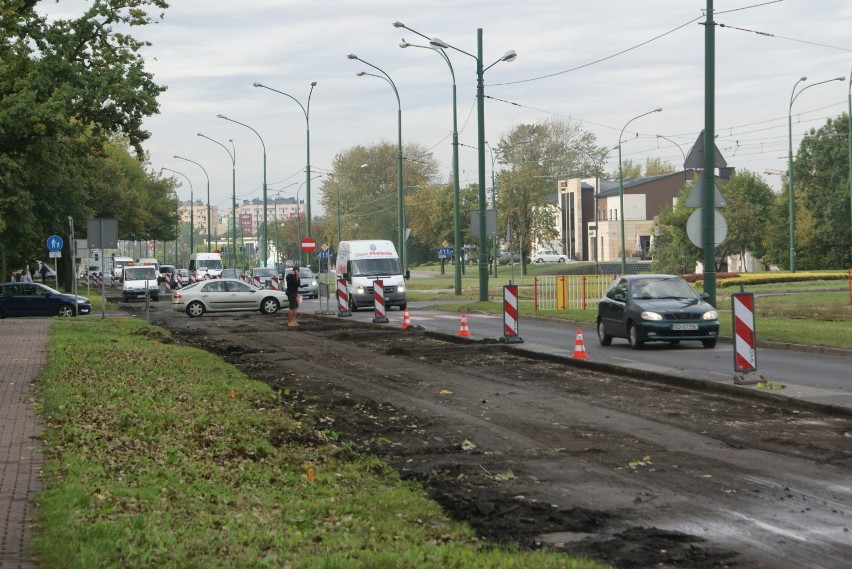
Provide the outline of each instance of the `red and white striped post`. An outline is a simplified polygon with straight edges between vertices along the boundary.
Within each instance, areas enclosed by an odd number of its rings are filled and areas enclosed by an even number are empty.
[[[741,292],[732,294],[733,332],[734,340],[734,364],[735,372],[742,373],[750,373],[757,370],[757,357],[755,338],[754,297],[752,293]],[[753,383],[745,380],[743,376],[734,376],[735,383]]]
[[[190,284],[194,284],[197,282],[196,277],[197,276],[193,273],[190,273]]]
[[[501,341],[509,343],[523,343],[523,339],[519,335],[518,300],[518,285],[505,285],[503,288],[503,312],[504,332]]]
[[[256,288],[262,288],[259,275],[253,278],[253,283]]]
[[[347,281],[341,278],[337,280],[337,293],[336,293],[338,304],[338,317],[347,317],[352,315],[348,308],[348,302]]]
[[[374,307],[375,312],[372,321],[374,323],[388,323],[389,321],[386,315],[385,308],[383,280],[376,280],[373,285]]]
[[[276,290],[276,291],[280,290],[280,284],[279,277],[277,276],[273,276],[270,281],[270,286],[272,290]]]

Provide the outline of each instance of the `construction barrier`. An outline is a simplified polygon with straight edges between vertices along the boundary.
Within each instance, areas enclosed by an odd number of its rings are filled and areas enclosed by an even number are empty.
[[[757,370],[756,354],[754,310],[754,297],[752,293],[741,292],[732,294],[732,298],[734,349],[734,363],[735,371],[749,373]]]
[[[504,331],[502,341],[513,343],[524,343],[519,334],[518,295],[518,285],[505,285],[503,288],[503,311]]]
[[[273,276],[269,281],[271,290],[276,290],[276,291],[280,290],[280,281],[278,276]]]
[[[406,306],[404,310],[403,317],[402,329],[407,329],[411,327],[411,322],[409,313]]]
[[[338,303],[338,317],[344,317],[351,316],[351,313],[348,308],[348,299],[347,284],[346,280],[341,278],[337,280],[337,284],[336,295]]]
[[[585,309],[595,306],[618,275],[548,275],[534,277],[534,300],[535,310],[552,310]]]
[[[374,308],[375,312],[372,321],[374,323],[388,323],[389,321],[386,315],[384,300],[384,289],[382,280],[376,280],[373,284]]]
[[[467,321],[466,314],[461,314],[460,328],[457,336],[464,337],[468,337],[472,335],[469,330]]]
[[[576,332],[575,347],[574,352],[571,358],[583,359],[589,357],[586,351],[581,329],[578,328]]]

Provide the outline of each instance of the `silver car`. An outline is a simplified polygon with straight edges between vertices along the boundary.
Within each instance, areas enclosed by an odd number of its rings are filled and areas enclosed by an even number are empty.
[[[207,312],[257,311],[268,315],[275,314],[281,307],[289,307],[289,303],[284,292],[270,289],[259,289],[238,279],[227,279],[222,278],[208,280],[190,285],[172,294],[171,305],[173,310],[186,313],[189,317],[198,317]]]
[[[300,279],[299,294],[304,298],[318,298],[319,292],[319,284],[316,275],[308,267],[300,267]],[[285,283],[286,281],[286,275],[292,273],[292,269],[286,269],[285,274]],[[282,283],[281,286],[282,290],[286,288],[286,284]]]

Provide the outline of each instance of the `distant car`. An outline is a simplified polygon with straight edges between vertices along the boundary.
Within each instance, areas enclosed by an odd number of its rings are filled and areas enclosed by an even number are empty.
[[[100,274],[101,270],[100,266],[96,265],[89,265],[86,271],[81,272],[80,277],[85,278],[86,276],[91,277]]]
[[[180,286],[185,286],[190,284],[190,277],[188,269],[180,269],[176,268],[172,274],[172,280],[171,285],[173,288],[177,286],[178,282],[180,282]]]
[[[498,256],[498,260],[502,262],[507,262],[521,263],[521,256],[519,253],[501,252]]]
[[[261,288],[270,288],[272,278],[278,276],[278,272],[276,268],[272,267],[256,267],[251,269],[249,276],[252,284]]]
[[[268,289],[259,289],[238,279],[217,278],[195,283],[173,293],[171,301],[172,309],[179,312],[184,312],[191,317],[198,317],[208,312],[257,311],[268,315],[275,314],[281,307],[290,307],[285,292]]]
[[[163,283],[168,282],[171,284],[173,281],[173,275],[176,269],[173,265],[160,265],[159,270],[158,283]]]
[[[554,250],[543,250],[535,253],[532,257],[532,262],[537,263],[553,262],[564,263],[569,260],[567,256]]]
[[[597,334],[601,345],[609,347],[614,337],[626,338],[631,348],[640,349],[647,342],[666,342],[677,344],[683,341],[701,341],[705,348],[712,348],[716,345],[719,329],[718,313],[707,301],[707,293],[698,294],[689,283],[680,277],[672,275],[627,275],[615,280],[599,302],[597,318]]]
[[[228,268],[222,270],[221,274],[223,278],[233,278],[238,279],[245,274],[242,269],[234,268]]]
[[[300,279],[299,294],[304,298],[318,298],[319,292],[319,284],[316,276],[310,268],[306,267],[300,267]],[[285,279],[288,274],[292,273],[292,269],[286,269],[285,274]],[[281,289],[286,290],[286,284],[282,282]]]
[[[53,316],[68,317],[87,314],[91,313],[92,307],[90,302],[87,298],[63,293],[39,283],[5,283],[0,286],[0,318],[11,316]]]

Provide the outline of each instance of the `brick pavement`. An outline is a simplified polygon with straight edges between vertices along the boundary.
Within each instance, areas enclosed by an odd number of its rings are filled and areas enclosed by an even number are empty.
[[[40,471],[43,460],[39,439],[42,429],[32,399],[32,380],[37,377],[46,360],[45,350],[52,318],[13,318],[0,320],[0,569],[36,569],[36,564],[32,561],[29,544],[36,515],[33,499],[41,489]]]

